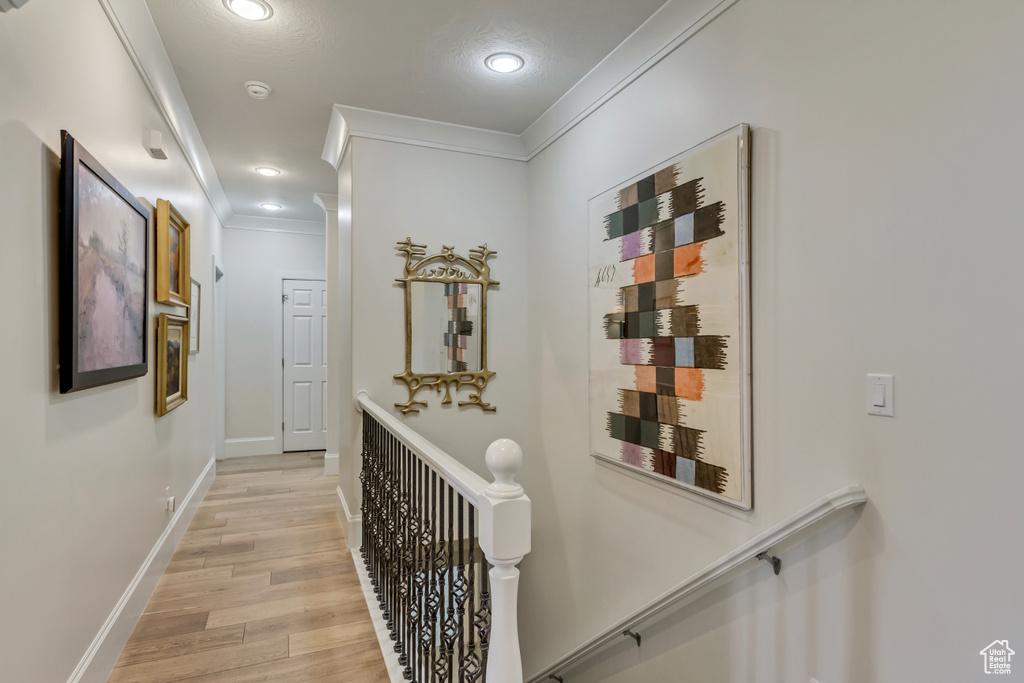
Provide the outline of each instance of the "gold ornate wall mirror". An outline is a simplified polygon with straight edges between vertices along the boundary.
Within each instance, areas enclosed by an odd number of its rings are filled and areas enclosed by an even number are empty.
[[[468,400],[458,402],[459,406],[476,406],[485,411],[496,411],[494,407],[482,400],[481,395],[493,373],[487,369],[487,288],[500,283],[490,278],[488,259],[497,254],[483,245],[470,251],[468,258],[456,254],[453,247],[443,246],[440,253],[427,256],[426,245],[415,244],[408,238],[397,244],[397,250],[405,256],[404,278],[396,278],[405,288],[405,372],[394,377],[406,384],[409,394],[408,402],[394,404],[404,415],[428,406],[427,402],[415,400],[421,389],[432,389],[439,393],[444,389],[442,404],[452,404],[452,390],[469,389]]]

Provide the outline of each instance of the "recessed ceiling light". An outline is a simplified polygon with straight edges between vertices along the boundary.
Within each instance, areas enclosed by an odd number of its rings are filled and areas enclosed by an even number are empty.
[[[258,167],[254,169],[258,173],[264,176],[271,177],[279,175],[282,172],[277,169],[268,167]]]
[[[281,205],[270,203],[264,203],[260,205],[263,209],[270,211],[276,211],[282,209]]]
[[[520,57],[514,54],[508,53],[497,53],[486,58],[485,65],[492,70],[501,73],[510,73],[521,69],[524,65],[524,60]]]
[[[273,13],[273,9],[267,3],[262,0],[224,0],[225,6],[235,14],[247,20],[258,21],[267,19],[271,17]]]

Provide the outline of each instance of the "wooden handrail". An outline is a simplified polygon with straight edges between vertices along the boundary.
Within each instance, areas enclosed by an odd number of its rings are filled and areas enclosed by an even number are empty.
[[[864,504],[868,499],[864,489],[857,484],[836,491],[825,496],[729,553],[591,638],[531,677],[527,683],[546,682],[551,676],[568,670],[612,643],[621,641],[625,632],[669,609],[739,569],[753,567],[765,552],[765,559],[771,559],[770,551],[795,535],[824,521],[833,521],[841,510]]]

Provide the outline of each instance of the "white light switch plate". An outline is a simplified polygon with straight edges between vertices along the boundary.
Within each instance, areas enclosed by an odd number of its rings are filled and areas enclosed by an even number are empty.
[[[868,415],[894,417],[893,374],[868,374],[866,381],[866,406]]]

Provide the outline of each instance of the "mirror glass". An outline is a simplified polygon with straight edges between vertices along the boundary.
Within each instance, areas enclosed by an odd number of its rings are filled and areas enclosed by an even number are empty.
[[[481,284],[424,282],[410,282],[412,340],[411,357],[412,372],[422,374],[439,374],[480,371],[482,366],[480,342]]]

